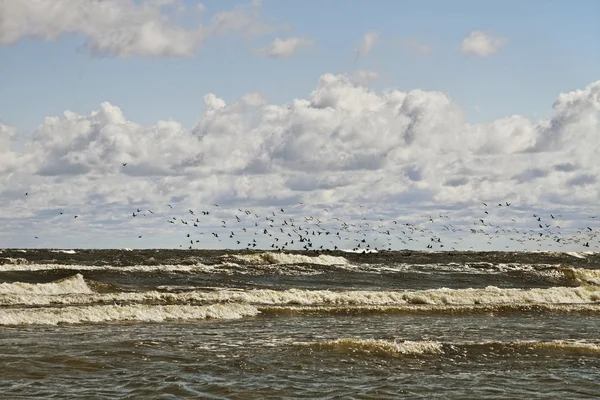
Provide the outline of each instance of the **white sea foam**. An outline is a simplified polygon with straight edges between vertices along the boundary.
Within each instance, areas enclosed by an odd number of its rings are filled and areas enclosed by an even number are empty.
[[[10,291],[0,295],[0,305],[27,305],[112,303],[116,302],[176,304],[203,303],[219,303],[224,302],[271,306],[285,305],[316,306],[383,306],[406,305],[513,305],[558,304],[573,304],[594,303],[600,301],[600,286],[538,288],[526,289],[504,289],[493,286],[484,288],[415,290],[391,291],[358,291],[306,290],[295,289],[285,290],[256,289],[252,290],[230,290],[192,291],[176,293],[154,291],[117,293],[81,293],[84,289],[59,296],[48,296],[49,289],[32,289],[27,293]]]
[[[583,253],[579,252],[566,252],[566,254],[573,256],[573,257],[585,259],[586,257],[587,256]]]
[[[562,350],[589,353],[600,353],[600,345],[597,343],[583,341],[565,340],[554,340],[552,341],[525,341],[502,343],[501,344],[508,347],[519,349],[529,349],[533,350],[537,349],[550,350]]]
[[[514,303],[512,304],[498,304],[460,305],[438,304],[431,305],[415,304],[389,305],[373,305],[301,306],[288,305],[280,306],[258,306],[261,312],[275,315],[288,314],[333,315],[340,313],[344,315],[379,314],[425,314],[429,313],[454,314],[488,314],[499,315],[503,313],[522,312],[529,312],[590,313],[597,314],[600,310],[600,303],[584,303],[576,304],[564,303],[522,304]]]
[[[0,265],[0,269],[5,270],[7,269],[6,265],[20,265],[29,264],[29,261],[24,258],[16,258],[8,257],[6,258],[2,258],[1,261]]]
[[[48,283],[39,283],[35,284],[31,283],[16,282],[12,283],[4,283],[0,284],[0,295],[6,295],[10,294],[15,295],[60,295],[77,293],[75,294],[90,294],[94,292],[89,287],[81,274],[76,274],[76,275],[56,281]]]
[[[510,349],[521,351],[548,351],[589,353],[596,354],[600,352],[600,347],[598,343],[583,341],[560,340],[546,341],[524,341],[502,342],[497,341],[454,343],[443,343],[435,341],[396,341],[373,339],[344,338],[320,342],[296,343],[295,344],[330,350],[346,350],[354,353],[358,352],[371,355],[410,355],[459,353],[463,356],[489,355],[495,353],[501,353],[505,350]]]
[[[556,268],[561,266],[558,264],[532,264],[510,263],[501,263],[497,264],[489,263],[468,263],[464,264],[456,263],[437,263],[425,264],[403,263],[395,264],[360,264],[359,269],[374,273],[391,272],[400,272],[409,271],[419,273],[428,273],[450,272],[487,275],[492,274],[499,274],[508,272],[519,271],[527,272],[536,271],[541,269]],[[349,263],[345,268],[349,267],[356,271],[357,266]]]
[[[21,264],[15,263],[0,265],[0,271],[35,271],[58,270],[87,271],[116,271],[128,273],[163,272],[195,273],[254,274],[268,273],[284,275],[312,275],[321,273],[323,272],[309,267],[290,264],[265,264],[261,265],[255,264],[250,269],[248,265],[242,265],[230,262],[223,262],[222,264],[210,265],[206,265],[199,263],[190,265],[174,264],[121,266],[107,265],[80,265],[76,264],[72,265],[64,264]]]
[[[274,252],[265,252],[263,253],[244,255],[234,255],[228,256],[250,264],[262,265],[271,264],[306,264],[329,265],[344,265],[349,262],[343,257],[321,254],[315,257],[298,254],[294,254]]]
[[[188,272],[192,273],[197,272],[212,272],[217,266],[200,264],[184,265],[144,265],[124,266],[104,265],[100,266],[94,265],[81,265],[75,264],[71,265],[65,264],[31,264],[15,262],[15,263],[0,265],[0,271],[35,271],[58,270],[93,271],[101,271],[106,270],[110,271],[133,272]]]
[[[0,325],[23,325],[34,324],[47,325],[88,323],[133,321],[146,322],[161,322],[167,320],[223,319],[237,319],[246,316],[253,316],[259,313],[258,309],[250,305],[238,304],[215,304],[206,306],[172,305],[127,305],[123,306],[117,305],[101,305],[82,307],[42,308],[34,309],[30,308],[20,309],[0,309]]]
[[[74,250],[51,250],[51,252],[58,253],[72,254],[76,254],[76,251]]]
[[[344,338],[330,341],[312,343],[310,346],[328,349],[343,349],[355,352],[357,351],[369,354],[405,355],[434,354],[440,354],[444,352],[442,348],[442,343],[434,341],[395,341],[367,339]]]
[[[596,269],[594,270],[590,269],[572,268],[561,268],[559,271],[566,277],[574,280],[580,284],[584,284],[589,285],[591,284],[596,285],[600,285],[600,270]]]

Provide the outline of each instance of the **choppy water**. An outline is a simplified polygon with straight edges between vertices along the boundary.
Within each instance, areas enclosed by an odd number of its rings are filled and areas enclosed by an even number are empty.
[[[263,398],[556,398],[597,398],[600,391],[600,254],[570,253],[381,252],[376,254],[328,253],[272,253],[227,251],[125,250],[1,250],[0,255],[0,387],[4,398],[219,398],[236,399]]]

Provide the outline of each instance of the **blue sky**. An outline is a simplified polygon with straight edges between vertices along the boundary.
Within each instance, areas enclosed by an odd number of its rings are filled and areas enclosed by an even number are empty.
[[[577,251],[587,241],[600,248],[591,216],[599,215],[600,82],[600,2],[591,0],[567,1],[301,1],[82,0],[5,0],[0,3],[0,178],[1,246],[112,247],[177,246],[180,240],[162,228],[172,216],[165,204],[177,202],[177,215],[221,201],[235,207],[207,222],[206,234],[241,207],[267,216],[283,204],[302,218],[314,208],[333,225],[340,217],[351,221],[364,215],[357,203],[370,208],[374,225],[381,217],[419,224],[432,235],[448,230],[446,218],[429,225],[431,215],[452,212],[463,233],[476,224],[484,238],[472,246],[486,248],[490,241],[503,249],[518,240],[532,248],[555,245],[558,235],[574,235],[560,242]],[[542,210],[565,216],[545,227],[529,218]],[[139,208],[159,210],[160,218],[142,223],[130,214]],[[511,217],[500,208],[484,216],[480,203],[501,204],[513,202]],[[56,220],[58,210],[80,219]],[[503,238],[493,236],[510,225],[512,230]],[[205,246],[223,246],[215,241]]]
[[[0,79],[0,119],[29,133],[49,115],[59,115],[66,109],[88,114],[104,100],[119,105],[131,119],[148,125],[162,119],[172,118],[191,128],[203,110],[202,96],[211,91],[229,102],[252,90],[263,93],[274,103],[286,103],[297,97],[305,97],[312,91],[319,76],[324,73],[349,73],[358,68],[376,69],[382,79],[373,86],[380,88],[439,90],[446,92],[462,106],[470,122],[486,121],[511,114],[546,115],[558,93],[583,87],[595,79],[600,68],[600,29],[597,18],[600,13],[600,3],[591,0],[568,3],[564,1],[513,1],[491,2],[469,1],[357,1],[297,2],[264,0],[261,12],[265,20],[287,27],[284,32],[247,40],[238,37],[208,40],[197,55],[187,58],[139,58],[96,57],[80,49],[84,40],[81,35],[65,34],[52,43],[27,38],[9,46],[0,47],[1,70]],[[459,44],[471,31],[477,29],[489,30],[495,35],[509,39],[506,46],[489,59],[475,60],[460,53]],[[265,58],[255,54],[252,50],[285,33],[291,36],[307,36],[316,42],[313,48],[285,60]],[[379,43],[368,56],[355,63],[354,50],[362,35],[371,29],[380,33]],[[235,6],[239,1],[205,1],[206,15],[185,19],[187,24],[206,22],[212,13]],[[426,57],[413,56],[402,47],[402,40],[414,39],[431,47],[431,54]],[[187,0],[190,6],[198,3]]]

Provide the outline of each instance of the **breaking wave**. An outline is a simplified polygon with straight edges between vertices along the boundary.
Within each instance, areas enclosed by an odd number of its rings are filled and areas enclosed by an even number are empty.
[[[561,268],[559,270],[567,280],[569,280],[576,284],[593,285],[600,285],[600,270],[596,270],[577,268]]]
[[[17,258],[11,257],[4,257],[0,258],[0,265],[4,267],[6,265],[20,265],[29,264],[29,262],[27,259],[18,257]]]
[[[257,308],[246,304],[215,304],[206,306],[172,305],[157,306],[151,305],[101,305],[82,307],[43,308],[35,309],[31,308],[19,309],[12,308],[8,309],[0,309],[0,325],[28,325],[32,324],[45,325],[115,322],[135,321],[140,322],[160,322],[168,320],[224,319],[237,319],[247,316],[256,316],[259,312]]]
[[[370,339],[343,338],[334,340],[296,344],[329,351],[342,351],[370,356],[436,355],[444,355],[453,358],[470,358],[523,354],[536,354],[569,353],[595,355],[600,355],[600,344],[593,342],[564,340],[542,341],[478,342],[472,343],[445,343],[434,341],[405,341]]]
[[[245,255],[232,255],[228,257],[253,265],[282,264],[305,264],[328,265],[344,265],[348,264],[348,260],[343,257],[327,255],[323,254],[314,257],[299,254],[295,254],[272,252],[264,252],[264,253]]]
[[[340,350],[354,352],[360,352],[368,354],[402,355],[431,354],[439,354],[443,353],[442,344],[434,341],[401,341],[403,342],[371,339],[364,339],[345,338],[335,340],[313,343],[308,346],[328,350]]]
[[[6,264],[1,266],[0,271],[16,272],[17,271],[37,271],[60,270],[89,271],[109,271],[132,272],[187,272],[191,273],[204,272],[214,272],[220,265],[205,265],[200,263],[187,265],[181,264],[140,265],[126,266],[102,265],[103,266],[74,264],[31,264],[27,263],[19,264],[14,264]]]
[[[30,295],[60,295],[77,293],[78,294],[92,294],[93,292],[85,281],[83,275],[77,274],[70,277],[52,282],[48,283],[37,283],[37,284],[18,282],[12,283],[0,283],[0,295],[14,294],[17,295],[25,294]]]
[[[260,289],[242,290],[238,289],[204,290],[196,290],[181,292],[148,291],[136,292],[97,293],[91,289],[80,273],[71,277],[49,283],[32,284],[26,283],[5,283],[0,285],[0,305],[40,305],[61,304],[65,305],[120,302],[161,304],[216,303],[239,303],[269,306],[397,306],[405,305],[420,306],[466,306],[509,305],[566,304],[595,304],[600,301],[600,286],[559,287],[519,289],[490,286],[485,288],[408,290],[386,291],[352,290],[316,290],[296,289],[282,290]]]

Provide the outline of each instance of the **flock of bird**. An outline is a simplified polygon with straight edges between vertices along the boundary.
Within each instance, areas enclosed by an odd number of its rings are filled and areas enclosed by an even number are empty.
[[[474,249],[474,245],[464,246],[468,235],[475,237],[486,246],[493,246],[498,239],[504,239],[504,249],[522,249],[526,247],[541,247],[551,239],[552,246],[557,248],[570,245],[585,248],[600,248],[594,228],[587,226],[574,230],[574,234],[563,234],[559,222],[563,215],[532,214],[528,221],[522,221],[518,228],[516,218],[508,218],[512,225],[488,222],[495,212],[487,203],[481,203],[481,213],[467,230],[465,223],[451,224],[449,215],[443,214],[420,221],[406,222],[381,218],[356,218],[346,221],[332,215],[328,208],[323,208],[320,216],[308,215],[294,218],[297,212],[288,213],[282,208],[271,210],[265,216],[248,209],[224,210],[216,204],[201,210],[179,210],[186,215],[171,216],[166,219],[166,223],[182,228],[182,248],[204,248],[209,241],[223,242],[219,247],[224,248],[269,249],[282,251],[286,249],[316,251],[341,249],[362,252],[416,248],[442,250]],[[132,212],[132,218],[156,216],[155,211],[138,209]],[[494,207],[510,207],[512,203],[504,202]],[[211,217],[216,211],[219,216],[217,225]],[[176,213],[170,203],[167,210]]]
[[[497,250],[501,248],[515,250],[529,250],[551,245],[552,249],[566,246],[587,249],[600,247],[595,228],[588,226],[564,229],[559,224],[563,215],[534,213],[524,218],[522,210],[517,213],[518,220],[507,215],[506,210],[515,207],[509,202],[492,203],[480,203],[480,213],[470,221],[463,218],[453,224],[447,213],[420,219],[392,220],[365,215],[364,205],[357,205],[360,215],[343,219],[333,216],[328,207],[319,209],[312,215],[298,216],[299,212],[293,208],[290,213],[280,207],[261,214],[252,210],[240,208],[229,210],[216,204],[200,209],[175,209],[169,203],[160,210],[135,208],[130,215],[132,219],[165,218],[167,223],[180,231],[168,233],[182,238],[179,247],[188,249],[213,247],[223,248],[320,251],[327,250],[348,250],[359,252],[408,249],[453,250]],[[137,234],[137,239],[143,239],[144,235]],[[75,220],[78,215],[71,215]]]

